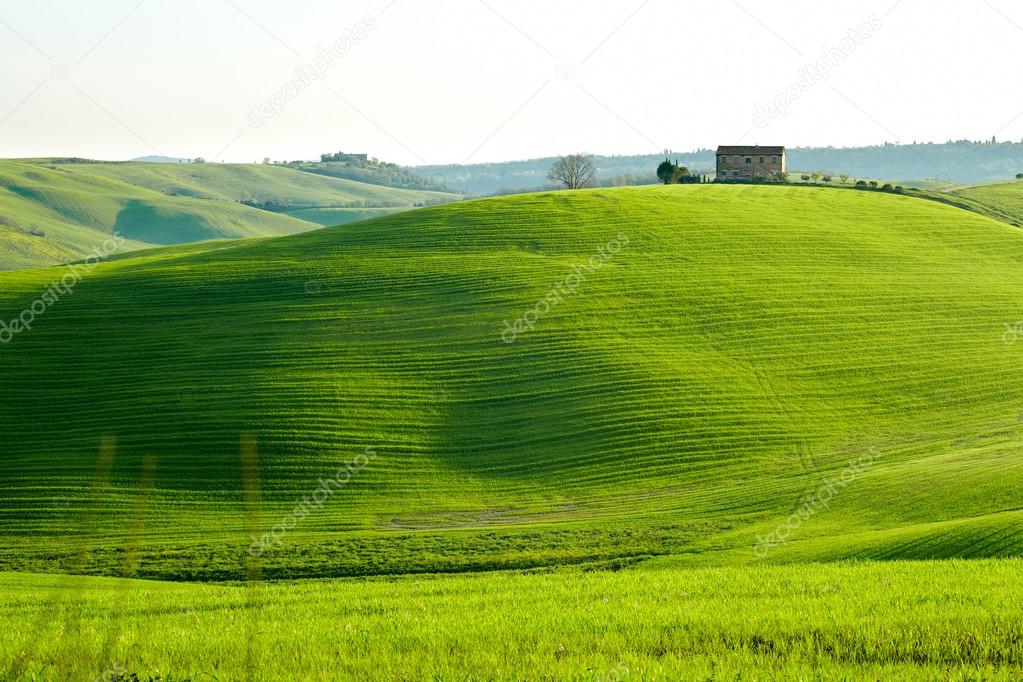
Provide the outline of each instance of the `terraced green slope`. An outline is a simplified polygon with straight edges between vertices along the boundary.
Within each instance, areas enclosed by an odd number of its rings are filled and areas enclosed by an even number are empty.
[[[1015,228],[955,208],[904,196],[806,187],[676,186],[525,195],[430,208],[291,237],[166,248],[104,264],[0,351],[0,431],[6,438],[0,477],[0,566],[116,572],[137,549],[140,575],[185,578],[240,577],[252,533],[294,525],[258,554],[262,575],[274,577],[459,570],[575,563],[626,563],[657,555],[661,563],[1018,555],[1023,547],[1018,491],[1023,478],[1023,343],[1004,343],[1005,323],[1023,317],[1023,237]],[[59,270],[0,275],[0,309],[5,320],[25,309]],[[560,281],[574,287],[511,344],[501,340],[505,326],[536,307]],[[243,461],[242,433],[257,447],[261,509],[244,504]],[[612,241],[623,248],[595,271],[578,270]],[[368,457],[342,486],[322,482],[360,455]],[[319,508],[291,511],[305,495],[324,503]],[[139,493],[145,471],[153,473],[151,493]],[[797,518],[809,494],[816,505]]]

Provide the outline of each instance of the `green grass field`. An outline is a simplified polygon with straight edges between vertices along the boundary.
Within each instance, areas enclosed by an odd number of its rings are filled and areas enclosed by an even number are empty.
[[[156,466],[138,572],[145,577],[185,579],[239,578],[252,526],[266,533],[337,469],[370,447],[377,457],[261,558],[266,577],[286,578],[624,563],[656,556],[683,563],[755,561],[754,548],[854,458],[878,456],[785,541],[769,548],[767,560],[1010,556],[1019,553],[1023,346],[1003,343],[1004,324],[1023,318],[1023,284],[1010,275],[1023,261],[1023,237],[1013,228],[952,208],[907,197],[815,188],[698,186],[539,194],[442,206],[286,238],[201,244],[154,251],[104,264],[0,351],[1,430],[7,438],[0,517],[0,565],[17,570],[71,565],[86,517],[92,515],[88,571],[116,574],[127,542],[124,518],[134,504],[146,457]],[[501,332],[619,233],[629,243],[511,345],[501,341]],[[0,277],[2,320],[17,317],[62,270],[13,272]],[[242,433],[256,440],[262,508],[245,510],[240,449]],[[98,466],[104,436],[111,440],[109,472]]]
[[[312,208],[289,211],[288,215],[292,217],[329,227],[398,213],[409,209],[405,208]]]
[[[639,680],[1018,680],[1023,673],[1023,568],[1018,560],[995,561],[868,564],[706,569],[662,569],[587,573],[517,574],[215,586],[94,578],[0,574],[0,627],[11,634],[0,642],[0,653],[10,679],[111,679],[110,672],[174,680],[582,680],[608,682]]]
[[[311,174],[277,166],[227,164],[68,163],[40,160],[0,161],[0,269],[35,267],[81,259],[116,231],[127,239],[122,250],[216,239],[286,235],[314,229],[326,223],[321,219],[306,220],[305,214],[310,211],[349,207],[334,224],[351,221],[358,212],[392,212],[423,204],[447,202],[459,198],[454,195],[398,189]],[[265,211],[243,205],[242,201],[261,204],[275,202],[296,214]]]
[[[967,201],[991,208],[999,212],[1000,216],[1017,225],[1023,225],[1023,181],[1016,181],[970,186],[952,191],[950,194]]]
[[[243,655],[254,679],[312,679],[332,660],[344,677],[361,678],[370,664],[387,679],[612,679],[626,668],[630,679],[889,679],[1013,679],[1020,674],[1019,579],[1023,429],[1023,339],[1003,338],[1023,313],[1023,232],[990,218],[910,196],[798,186],[690,185],[533,194],[432,207],[292,236],[190,244],[118,256],[99,266],[0,348],[0,430],[6,441],[0,479],[0,569],[8,571],[0,612],[22,636],[6,650],[25,652],[18,676],[56,680],[65,668],[95,674],[110,661],[129,661],[139,673],[237,679]],[[0,273],[0,319],[9,324],[67,270],[53,268]],[[64,586],[74,618],[70,643],[25,629],[45,612],[48,580]],[[46,571],[225,584],[167,585],[31,576]],[[347,578],[241,588],[234,581]],[[114,626],[122,629],[98,655],[94,643]],[[262,638],[251,650],[238,634],[246,627]]]

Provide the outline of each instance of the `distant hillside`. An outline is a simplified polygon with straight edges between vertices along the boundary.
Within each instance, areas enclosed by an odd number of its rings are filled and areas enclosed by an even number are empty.
[[[84,166],[40,165],[30,162],[0,161],[0,269],[40,266],[80,259],[117,231],[127,240],[120,248],[126,250],[152,246],[214,239],[291,234],[317,227],[307,222],[223,200],[198,201],[187,196],[172,196],[146,188],[88,172]],[[140,166],[124,164],[126,169]]]
[[[190,161],[190,159],[179,157],[171,157],[155,155],[138,157],[131,160],[132,162],[155,163],[182,163]]]
[[[537,159],[467,165],[450,165],[416,166],[411,169],[417,174],[431,179],[455,190],[478,196],[532,191],[551,188],[546,176],[556,157],[546,157]],[[654,184],[658,182],[655,172],[658,163],[664,159],[663,155],[611,156],[598,156],[594,157],[597,168],[598,178],[603,181],[618,177],[630,177],[633,181],[622,184]],[[672,154],[670,158],[688,166],[692,172],[712,172],[714,167],[713,153],[707,149],[683,154]]]
[[[915,180],[935,179],[949,183],[962,184],[1007,179],[1023,171],[1023,143],[996,143],[962,141],[940,144],[887,145],[853,148],[789,148],[789,168],[796,171],[818,170],[864,178]],[[411,168],[415,173],[437,181],[456,190],[463,190],[475,195],[483,195],[543,188],[547,185],[546,174],[555,158],[542,158],[489,164],[421,166]],[[605,180],[619,176],[633,176],[639,180],[628,184],[655,182],[654,171],[664,154],[631,156],[595,156],[599,177]],[[670,157],[698,173],[712,173],[715,163],[713,150],[703,149],[688,153],[670,153]]]
[[[329,206],[334,207],[406,207],[448,202],[460,197],[445,193],[410,190],[303,172],[289,166],[268,164],[216,164],[210,163],[176,164],[91,163],[87,164],[63,164],[58,167],[73,173],[100,176],[144,187],[169,195],[273,205],[282,210]]]
[[[291,211],[287,214],[293,217],[326,226],[331,226],[349,223],[392,214],[408,209],[405,208],[335,208],[326,207],[322,208],[313,208]]]
[[[998,212],[1002,218],[1017,225],[1023,225],[1023,180],[1016,180],[1011,182],[964,187],[948,192],[953,196],[973,202]]]
[[[241,578],[254,543],[266,578],[467,571],[587,564],[622,566],[654,556],[673,564],[1018,556],[1023,549],[1019,492],[1023,479],[1023,344],[1006,336],[1006,324],[1023,318],[1023,232],[980,215],[904,195],[802,186],[687,185],[534,194],[451,204],[283,238],[182,245],[119,257],[96,268],[87,283],[0,347],[0,432],[5,437],[0,483],[0,568],[67,570],[84,551],[74,529],[88,527],[88,571],[120,574],[139,500],[146,499],[145,536],[135,560],[139,577],[216,580]],[[0,321],[11,321],[50,285],[52,271],[0,273]],[[296,516],[296,504],[338,473],[345,483],[316,511]],[[260,508],[245,510],[245,451],[257,462]]]
[[[81,258],[116,230],[127,239],[121,250],[205,240],[290,234],[318,228],[336,216],[336,224],[419,206],[457,200],[458,195],[404,190],[305,173],[282,166],[221,164],[114,163],[64,159],[0,161],[0,269],[40,266]]]
[[[364,162],[354,161],[336,162],[332,161],[322,162],[291,162],[288,166],[300,171],[374,184],[403,189],[450,193],[450,189],[437,180],[424,177],[398,165],[374,160]]]
[[[986,182],[1013,178],[1017,173],[1023,172],[1023,143],[1003,142],[999,143],[961,141],[957,142],[877,146],[857,148],[797,148],[790,151],[789,167],[798,170],[824,170],[834,173],[846,173],[852,176],[885,179],[936,179],[940,181],[960,184]]]

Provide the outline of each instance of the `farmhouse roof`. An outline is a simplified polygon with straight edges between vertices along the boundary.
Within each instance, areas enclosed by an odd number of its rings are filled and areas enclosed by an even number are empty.
[[[764,154],[773,155],[780,155],[785,153],[785,146],[719,146],[717,150],[717,155],[760,155]]]

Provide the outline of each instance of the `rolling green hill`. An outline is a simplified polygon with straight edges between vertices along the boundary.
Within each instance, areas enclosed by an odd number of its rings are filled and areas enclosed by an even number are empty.
[[[122,248],[131,249],[145,246],[234,237],[282,235],[300,232],[316,227],[304,221],[222,200],[200,201],[182,196],[172,196],[105,177],[67,170],[72,164],[47,166],[30,162],[2,161],[0,165],[0,253],[0,268],[35,266],[80,259],[114,232],[118,232],[128,240]],[[126,168],[140,168],[143,164],[125,164]]]
[[[0,349],[0,431],[6,438],[0,477],[0,567],[117,573],[130,557],[140,577],[238,579],[255,560],[262,575],[271,578],[458,571],[577,564],[596,566],[706,564],[818,560],[1018,556],[1023,547],[1018,491],[1023,479],[1023,340],[1002,337],[1023,312],[1023,233],[991,219],[909,196],[805,187],[695,185],[525,195],[439,206],[288,237],[193,244],[122,256],[100,266]],[[64,271],[51,269],[0,274],[0,319],[10,322]],[[252,538],[281,529],[247,554]]]
[[[25,268],[80,259],[116,231],[127,239],[122,250],[206,240],[291,234],[314,229],[324,224],[322,219],[307,220],[302,216],[310,211],[345,211],[334,224],[353,220],[358,211],[396,211],[427,203],[438,203],[458,198],[453,195],[402,190],[303,173],[285,167],[246,165],[111,163],[72,163],[44,160],[0,161],[0,269]],[[254,205],[271,204],[276,213],[241,204],[242,200]]]
[[[1023,224],[1023,181],[1018,181],[970,186],[949,192],[949,194],[989,209],[999,217],[1013,223],[1018,226]]]
[[[401,212],[408,209],[403,207],[381,208],[335,208],[326,207],[322,208],[312,208],[289,211],[288,216],[311,222],[324,226],[333,226]]]
[[[76,174],[104,177],[154,190],[164,194],[231,201],[275,202],[292,206],[296,209],[311,207],[406,207],[418,204],[445,203],[459,198],[455,195],[438,192],[407,190],[304,172],[286,166],[255,164],[187,164],[87,163],[83,164],[64,164],[60,167]]]

